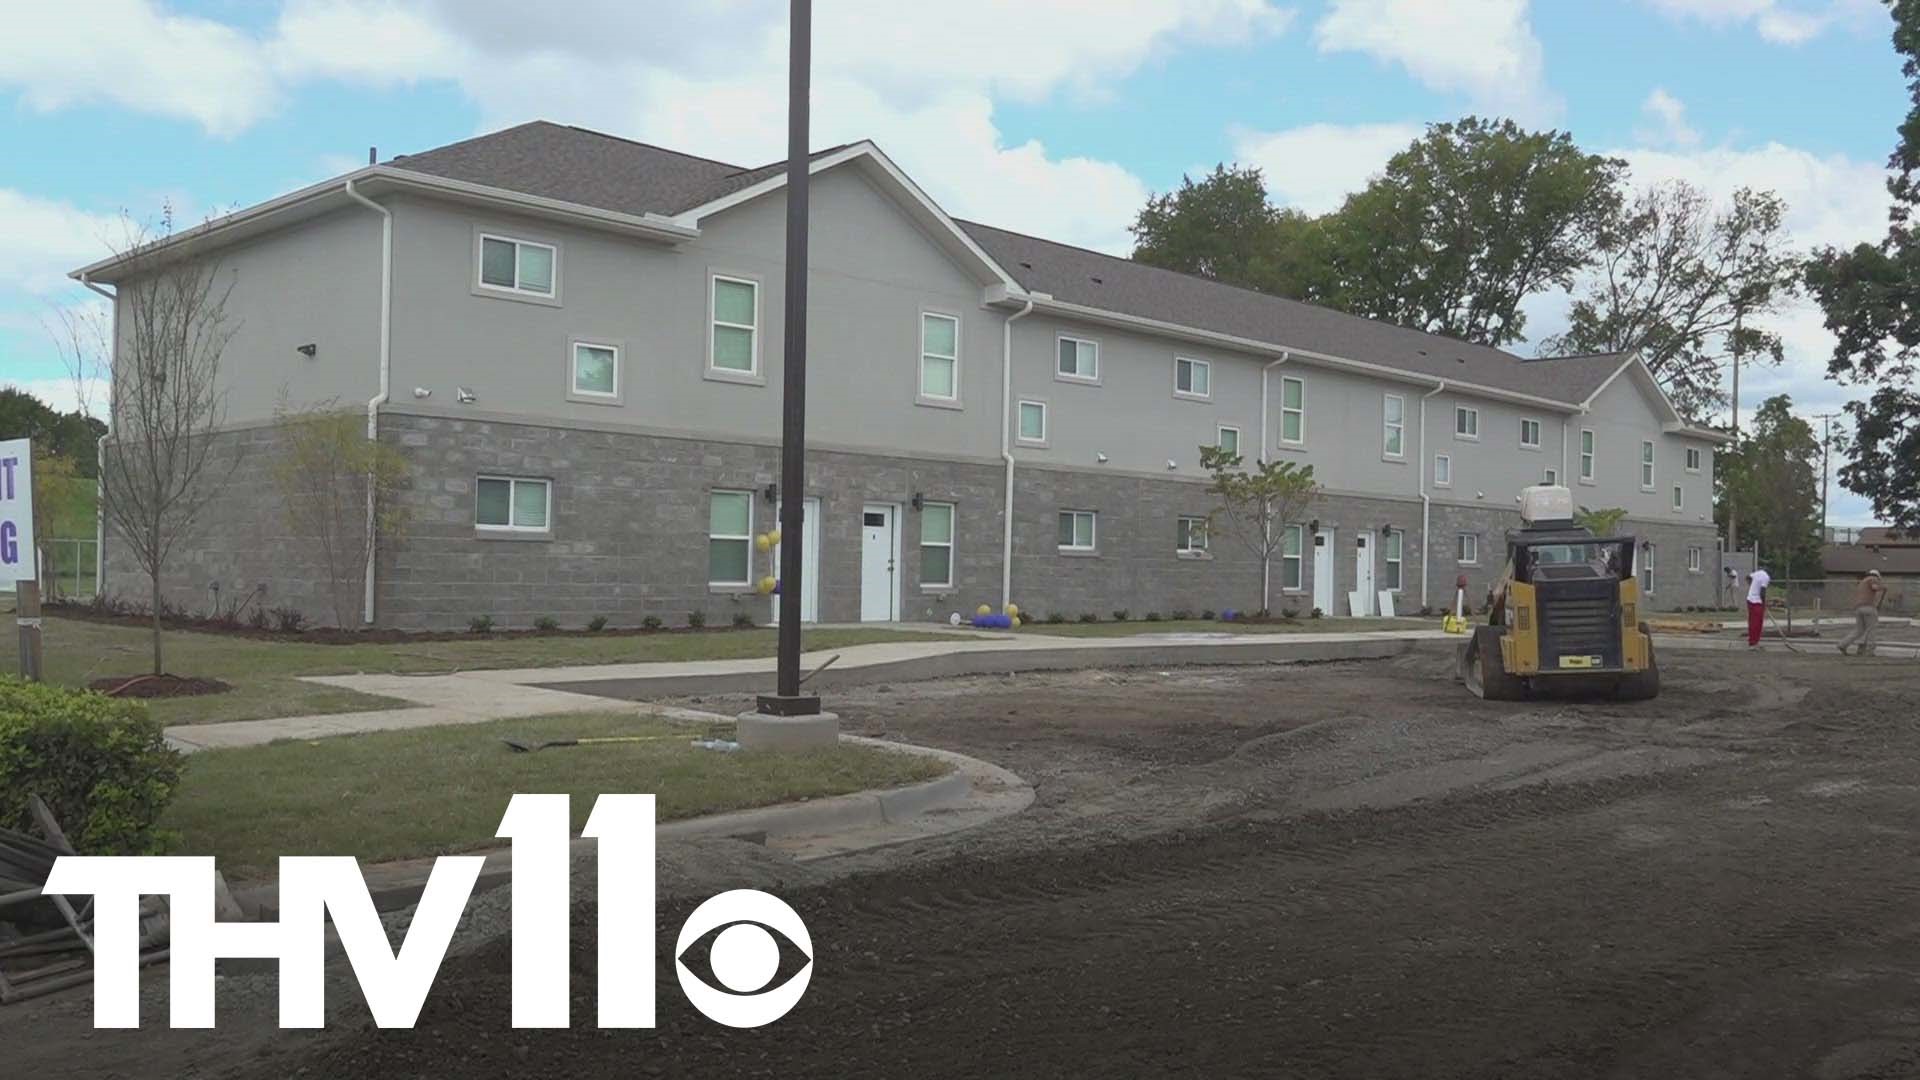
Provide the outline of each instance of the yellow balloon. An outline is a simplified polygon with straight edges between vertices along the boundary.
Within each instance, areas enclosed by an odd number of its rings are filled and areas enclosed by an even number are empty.
[[[1010,626],[1013,628],[1018,628],[1022,625],[1022,621],[1016,614],[1010,618]]]
[[[991,606],[987,604],[981,604],[977,609],[976,613],[981,616],[991,615]]]
[[[767,534],[770,544],[776,545],[780,543],[781,539],[781,531],[776,528]]]
[[[776,579],[771,576],[765,576],[760,579],[757,586],[759,593],[764,594],[770,594],[774,589],[776,585]]]
[[[1017,618],[1020,614],[1020,610],[1017,604],[1010,603],[1006,605],[1005,613],[1010,616]]]
[[[769,551],[772,546],[772,540],[770,534],[761,534],[755,537],[755,545],[758,551],[763,552]]]

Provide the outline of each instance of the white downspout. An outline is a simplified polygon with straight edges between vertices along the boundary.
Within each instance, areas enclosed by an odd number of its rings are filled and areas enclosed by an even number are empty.
[[[1014,526],[1014,482],[1015,460],[1012,448],[1012,431],[1014,400],[1012,381],[1012,324],[1033,311],[1034,301],[1029,297],[1021,311],[1008,316],[1003,325],[1003,397],[1001,454],[1004,464],[1004,487],[1001,604],[1003,613],[1011,600],[1011,578]]]
[[[95,597],[105,595],[104,504],[104,481],[105,465],[104,444],[111,434],[112,413],[111,402],[112,371],[117,357],[118,338],[117,333],[117,295],[92,282],[83,273],[79,279],[82,285],[108,299],[111,305],[108,370],[109,374],[108,400],[107,404],[109,433],[101,435],[96,441],[96,562]]]
[[[1420,423],[1418,471],[1420,497],[1422,502],[1421,559],[1421,600],[1423,609],[1429,605],[1429,567],[1431,496],[1428,490],[1429,467],[1425,450],[1427,443],[1427,401],[1445,390],[1447,383],[1441,379],[1433,390],[1423,395],[1420,400],[1419,419]]]
[[[367,402],[367,437],[370,444],[376,443],[378,434],[378,410],[389,398],[392,282],[392,238],[393,218],[390,210],[360,193],[351,178],[345,182],[345,194],[382,215],[381,298],[378,393]],[[376,567],[376,544],[369,542],[364,573],[363,620],[369,626],[375,621]],[[376,510],[374,484],[370,480],[367,494],[366,534],[372,540],[376,527]]]
[[[1261,464],[1266,463],[1271,444],[1268,429],[1269,389],[1269,374],[1272,369],[1285,363],[1290,359],[1290,352],[1283,351],[1280,357],[1263,366],[1261,373],[1261,389],[1260,420],[1261,445],[1257,460]],[[1270,591],[1271,563],[1270,555],[1270,520],[1263,523],[1263,549],[1269,553],[1263,560],[1262,575],[1262,610],[1271,610]]]

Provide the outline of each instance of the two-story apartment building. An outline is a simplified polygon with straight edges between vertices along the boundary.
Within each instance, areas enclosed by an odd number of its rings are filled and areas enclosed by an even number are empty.
[[[410,527],[382,544],[366,592],[366,621],[397,627],[454,627],[481,613],[515,626],[548,614],[564,621],[771,617],[773,602],[754,587],[775,563],[754,544],[788,494],[806,499],[804,608],[809,620],[935,619],[1012,599],[1033,615],[1273,607],[1371,613],[1386,590],[1400,611],[1449,603],[1463,575],[1476,602],[1498,570],[1520,488],[1540,481],[1568,484],[1580,505],[1624,508],[1641,544],[1642,579],[1657,607],[1712,602],[1717,549],[1710,504],[1716,433],[1686,426],[1636,357],[1612,355],[1533,360],[949,217],[869,142],[821,152],[812,158],[807,491],[778,491],[785,173],[779,164],[748,170],[570,127],[534,123],[376,165],[237,213],[184,237],[220,251],[238,328],[225,358],[223,439],[237,463],[210,518],[164,585],[176,603],[202,608],[214,581],[327,617],[315,564],[286,526],[270,481],[278,407],[333,401],[359,410],[408,463]],[[1312,464],[1326,495],[1286,532],[1271,567],[1203,523],[1215,508],[1199,458],[1202,445]],[[108,587],[133,593],[139,572],[107,538]],[[124,266],[109,260],[75,272],[93,284],[119,284]]]

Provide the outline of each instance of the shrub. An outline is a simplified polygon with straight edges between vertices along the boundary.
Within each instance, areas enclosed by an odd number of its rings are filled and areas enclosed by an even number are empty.
[[[1206,609],[1201,611],[1199,618],[1205,621],[1214,621],[1217,617],[1217,613],[1211,609]]]
[[[647,630],[658,630],[662,628],[664,624],[660,617],[653,615],[646,615],[642,621],[642,627]]]
[[[1272,616],[1272,610],[1264,607],[1253,614],[1253,618],[1260,620],[1269,620]]]
[[[1157,611],[1148,611],[1144,617],[1144,621],[1151,622],[1158,622],[1162,621],[1162,615]]]
[[[494,620],[490,615],[484,614],[469,620],[468,631],[475,634],[485,634],[490,633],[494,625]]]
[[[687,623],[689,627],[696,629],[703,628],[706,624],[706,615],[704,611],[695,610],[687,613]]]
[[[1294,607],[1287,607],[1280,610],[1283,619],[1290,621],[1296,619],[1299,613],[1298,609]]]
[[[1316,606],[1309,613],[1309,618],[1314,619],[1319,619],[1324,617],[1324,612]]]
[[[731,622],[734,628],[751,628],[756,626],[752,615],[745,611],[737,611],[732,616]]]
[[[1067,616],[1060,612],[1056,611],[1049,614],[1044,621],[1049,624],[1056,625],[1067,623]]]
[[[251,629],[258,631],[265,631],[269,628],[270,618],[265,608],[254,608],[248,618],[248,624]]]
[[[1120,622],[1128,621],[1131,613],[1126,609],[1117,609],[1112,612],[1113,621]]]
[[[28,808],[27,795],[38,794],[48,805],[75,848],[83,854],[112,855],[158,854],[166,849],[169,837],[154,827],[179,785],[183,756],[165,743],[161,725],[149,717],[144,704],[0,676],[0,825],[39,835]]]
[[[592,632],[597,632],[602,630],[608,625],[608,618],[603,615],[596,615],[587,622],[586,629]]]
[[[1189,621],[1193,616],[1191,611],[1186,609],[1175,609],[1171,614],[1171,618],[1175,621]]]
[[[1090,624],[1099,622],[1098,617],[1095,613],[1088,612],[1080,615],[1078,622],[1083,623]]]
[[[549,632],[558,630],[559,626],[558,620],[551,616],[540,616],[534,620],[533,626],[537,630],[545,632]]]
[[[300,633],[304,628],[306,621],[306,616],[299,610],[283,606],[271,609],[269,613],[273,619],[276,629],[283,633]]]

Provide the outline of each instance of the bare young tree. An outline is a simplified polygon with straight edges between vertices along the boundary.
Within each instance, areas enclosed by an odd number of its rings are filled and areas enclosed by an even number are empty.
[[[1220,503],[1207,519],[1207,529],[1226,533],[1259,559],[1263,573],[1262,612],[1269,606],[1265,585],[1273,556],[1284,548],[1288,525],[1296,523],[1310,505],[1319,499],[1323,489],[1313,480],[1313,466],[1285,462],[1258,462],[1252,471],[1244,470],[1241,456],[1213,446],[1201,446],[1201,465],[1213,476],[1208,490]]]
[[[274,482],[282,498],[284,517],[295,542],[310,548],[327,580],[328,596],[336,626],[346,628],[355,625],[357,602],[365,587],[365,570],[380,540],[398,542],[410,517],[399,493],[407,478],[405,459],[395,450],[366,437],[364,416],[330,403],[294,412],[283,405],[276,417],[281,452],[273,467]]]
[[[173,551],[195,535],[206,507],[216,498],[234,462],[215,454],[214,437],[225,417],[219,365],[238,326],[225,309],[234,281],[215,254],[190,242],[173,245],[174,220],[169,207],[154,228],[127,221],[123,239],[111,246],[122,262],[113,314],[87,309],[62,313],[67,339],[62,343],[84,412],[90,388],[104,380],[110,391],[107,412],[110,434],[100,472],[101,506],[114,540],[124,545],[150,581],[153,674],[164,674],[162,647],[163,575]]]

